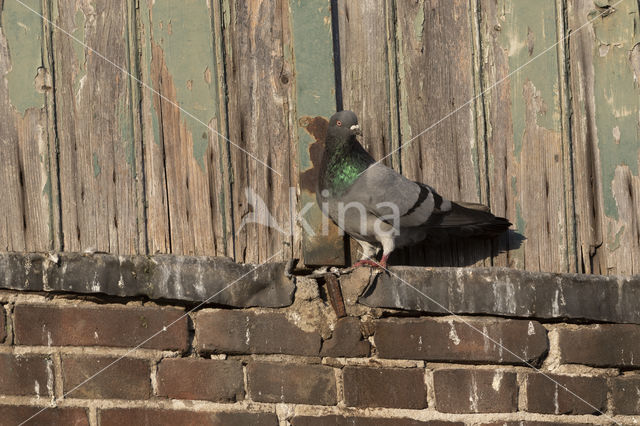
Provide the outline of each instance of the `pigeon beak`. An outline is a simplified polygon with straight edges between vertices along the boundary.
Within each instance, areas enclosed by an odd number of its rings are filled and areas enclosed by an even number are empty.
[[[351,130],[353,134],[358,135],[362,135],[362,133],[359,125],[357,124],[350,126],[350,130]]]

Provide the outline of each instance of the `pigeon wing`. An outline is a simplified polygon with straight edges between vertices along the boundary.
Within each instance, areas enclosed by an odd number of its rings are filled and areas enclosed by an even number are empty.
[[[436,215],[440,215],[450,210],[452,203],[442,197],[432,188],[427,185],[409,180],[395,171],[381,164],[374,164],[365,171],[351,186],[343,196],[341,201],[345,203],[361,203],[367,212],[382,219],[391,221],[399,217],[399,228],[420,227],[426,225]]]

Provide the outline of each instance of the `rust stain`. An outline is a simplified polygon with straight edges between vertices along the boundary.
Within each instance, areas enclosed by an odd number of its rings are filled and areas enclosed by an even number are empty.
[[[324,143],[328,126],[328,120],[322,116],[312,117],[305,117],[300,118],[300,125],[317,141],[309,146],[309,152],[312,168],[300,174],[300,180],[301,188],[312,193],[315,193],[316,186],[320,164],[322,160],[322,156],[324,149]]]
[[[325,274],[325,280],[327,284],[327,291],[329,298],[331,304],[338,318],[341,318],[347,316],[341,289],[341,288],[336,277],[333,273]]]

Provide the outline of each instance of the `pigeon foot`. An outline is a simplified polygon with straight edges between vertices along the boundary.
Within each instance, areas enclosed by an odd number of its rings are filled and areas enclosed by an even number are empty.
[[[365,266],[369,266],[375,268],[377,268],[381,266],[376,261],[368,259],[361,259],[352,266],[354,268]]]
[[[384,255],[379,263],[374,260],[368,259],[362,259],[355,263],[351,268],[355,268],[363,266],[371,266],[369,267],[385,270],[387,269],[387,261],[389,256],[388,255]]]

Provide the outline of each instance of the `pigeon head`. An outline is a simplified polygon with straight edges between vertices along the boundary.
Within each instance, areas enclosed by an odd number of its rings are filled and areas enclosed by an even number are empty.
[[[348,110],[344,110],[336,113],[330,118],[328,130],[328,134],[335,137],[346,138],[357,135],[361,135],[361,132],[356,114]]]

